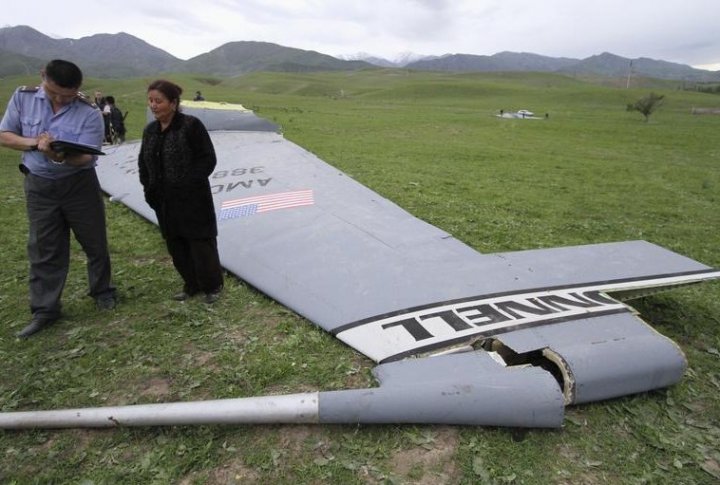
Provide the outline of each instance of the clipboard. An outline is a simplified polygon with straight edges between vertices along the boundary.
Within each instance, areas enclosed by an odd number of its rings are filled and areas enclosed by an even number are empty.
[[[60,140],[56,140],[49,143],[52,150],[56,152],[62,152],[72,154],[81,154],[104,155],[106,154],[95,147],[78,143]]]

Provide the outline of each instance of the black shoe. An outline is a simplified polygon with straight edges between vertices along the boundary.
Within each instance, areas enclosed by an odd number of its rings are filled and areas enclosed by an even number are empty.
[[[104,295],[96,298],[96,307],[100,310],[112,310],[117,306],[117,302],[116,298],[112,295]]]
[[[15,335],[19,338],[26,339],[32,335],[38,332],[55,323],[56,319],[40,318],[34,317],[28,325],[22,330]]]
[[[172,299],[176,301],[183,301],[187,300],[192,297],[197,293],[195,292],[189,292],[184,290],[182,291],[177,293],[172,296]]]
[[[222,290],[216,290],[218,291],[211,292],[206,294],[204,298],[204,302],[207,304],[211,304],[219,300]]]

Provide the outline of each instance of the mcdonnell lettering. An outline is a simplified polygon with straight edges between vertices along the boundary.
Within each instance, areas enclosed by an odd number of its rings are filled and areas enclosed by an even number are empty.
[[[494,301],[489,300],[485,302],[480,301],[470,302],[416,312],[411,317],[408,313],[404,317],[393,317],[392,321],[382,321],[381,328],[387,330],[400,328],[416,342],[440,337],[433,333],[433,326],[428,322],[443,322],[453,333],[475,335],[479,330],[495,333],[511,328],[515,329],[522,325],[552,320],[576,314],[585,314],[592,309],[610,306],[621,306],[622,304],[604,295],[600,292],[594,290],[582,292],[562,292],[537,296],[521,296]]]

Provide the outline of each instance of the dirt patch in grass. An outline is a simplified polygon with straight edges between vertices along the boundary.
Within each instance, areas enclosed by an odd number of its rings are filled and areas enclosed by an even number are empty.
[[[188,361],[188,366],[202,368],[212,371],[219,371],[220,369],[217,365],[212,362],[216,355],[212,352],[202,351],[192,344],[188,344],[183,347],[184,356],[185,355]]]
[[[149,396],[158,397],[165,396],[169,395],[170,388],[170,384],[168,380],[163,378],[155,377],[157,378],[152,378],[146,383],[142,387],[140,391],[140,395],[145,396]]]
[[[717,479],[720,479],[720,463],[713,459],[709,458],[701,464],[701,468],[706,472],[711,475]]]
[[[277,327],[281,324],[282,320],[272,315],[268,315],[266,308],[251,305],[247,305],[242,308],[242,313],[231,321],[226,323],[227,330],[226,337],[230,340],[244,345],[252,335],[256,337],[260,334],[272,334]]]
[[[566,444],[564,444],[558,448],[558,456],[561,457],[568,462],[576,462],[581,459],[581,455],[576,449]]]
[[[459,441],[459,437],[457,429],[450,427],[442,427],[437,430],[431,442],[409,449],[399,451],[395,453],[390,463],[393,475],[414,484],[425,485],[445,484],[456,483],[459,475],[454,457]]]
[[[207,483],[211,485],[218,484],[226,485],[229,484],[237,484],[260,483],[260,475],[254,470],[246,466],[238,460],[237,461],[226,465],[221,469],[215,470],[209,475]]]
[[[125,386],[123,390],[119,390],[117,394],[109,396],[107,400],[107,406],[121,406],[130,404],[133,400],[132,396],[141,396],[157,398],[171,395],[170,389],[171,384],[169,379],[160,377],[153,377],[143,382],[136,382]]]
[[[231,462],[223,464],[218,468],[208,471],[207,478],[201,481],[208,485],[235,485],[255,483],[261,483],[260,476],[255,470],[246,466],[239,457]],[[189,485],[195,483],[199,483],[198,480],[202,478],[199,474],[194,473],[177,482],[181,485]]]
[[[287,426],[283,427],[279,442],[279,447],[293,455],[301,453],[303,448],[303,444],[310,439],[311,436],[316,436],[322,434],[320,429],[315,425],[311,426],[303,425],[298,425],[296,426]],[[319,436],[316,441],[322,441]]]
[[[97,430],[87,430],[70,429],[66,430],[59,430],[54,432],[48,436],[47,440],[42,443],[37,449],[47,451],[52,450],[59,438],[70,436],[71,435],[74,449],[87,449],[92,443],[102,432]]]

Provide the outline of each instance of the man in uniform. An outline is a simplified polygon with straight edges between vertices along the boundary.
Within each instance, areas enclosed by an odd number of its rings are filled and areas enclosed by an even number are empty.
[[[94,298],[98,309],[113,309],[116,304],[116,295],[111,279],[111,267],[107,241],[104,203],[95,170],[97,156],[87,153],[66,152],[53,149],[51,143],[56,140],[72,142],[99,149],[102,145],[104,129],[102,114],[78,92],[82,82],[82,72],[75,64],[62,60],[51,60],[41,73],[42,83],[40,87],[30,89],[20,88],[12,95],[0,125],[0,145],[22,152],[21,170],[25,176],[24,185],[29,223],[28,254],[30,265],[30,296],[31,322],[16,336],[26,338],[56,322],[61,317],[61,296],[69,269],[71,229],[87,256],[87,270],[90,296]]]

